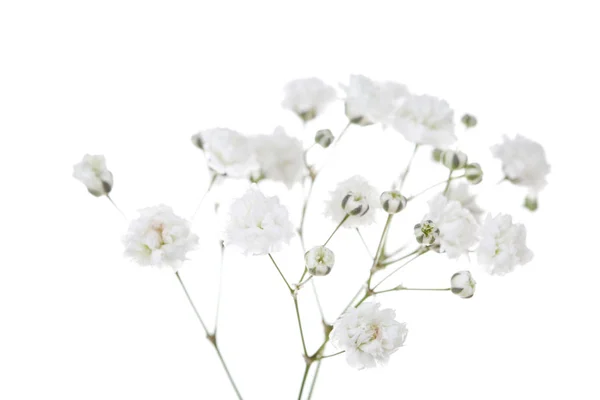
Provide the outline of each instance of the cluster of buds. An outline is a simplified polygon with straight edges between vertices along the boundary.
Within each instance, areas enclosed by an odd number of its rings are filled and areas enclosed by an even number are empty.
[[[369,205],[366,198],[361,195],[350,192],[342,199],[342,207],[347,214],[353,216],[362,216],[366,214],[369,210]]]
[[[328,274],[331,270],[335,262],[335,256],[333,252],[329,249],[324,246],[316,246],[310,250],[305,253],[305,265],[309,273],[314,276],[324,276]]]
[[[432,152],[432,158],[434,161],[442,163],[444,166],[453,171],[455,170],[464,169],[464,176],[469,183],[475,185],[480,183],[483,178],[483,172],[479,163],[468,163],[468,158],[466,154],[460,151],[435,149]]]
[[[380,199],[381,204],[383,209],[389,214],[395,214],[401,211],[406,207],[407,203],[407,199],[397,191],[386,191],[381,194]]]
[[[471,298],[474,294],[476,283],[469,271],[460,271],[451,276],[451,291],[455,294],[462,298]]]
[[[439,237],[440,233],[439,227],[438,229],[432,220],[426,220],[420,223],[419,223],[414,226],[414,232],[417,242],[421,244],[428,245],[433,245]]]
[[[334,140],[334,136],[331,131],[332,130],[327,129],[324,129],[317,131],[315,137],[315,142],[324,148],[328,147],[332,144]]]

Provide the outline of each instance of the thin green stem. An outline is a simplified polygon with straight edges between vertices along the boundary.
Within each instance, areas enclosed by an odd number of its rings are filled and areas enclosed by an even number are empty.
[[[373,259],[373,255],[372,255],[366,242],[364,238],[359,229],[360,228],[356,228],[356,231],[360,238],[370,258]]]
[[[445,183],[446,183],[447,185],[448,181],[447,179],[445,180],[437,183],[421,191],[414,195],[410,196],[406,201],[410,201],[419,196],[423,194],[431,189],[435,188],[435,187]],[[453,177],[449,180],[451,181],[465,177],[467,175],[462,175]]]
[[[332,238],[334,235],[339,229],[347,220],[350,216],[351,215],[347,214],[346,215],[338,225],[323,245],[324,246],[326,246]]]
[[[298,229],[298,233],[303,251],[307,250],[305,249],[304,233],[304,228],[308,204],[315,184],[316,176],[311,175],[310,180],[308,192],[303,202],[300,224]]]
[[[283,274],[279,267],[270,253],[268,253],[268,255],[274,265],[279,273],[281,277],[285,283],[290,293],[293,293],[293,289],[292,288]]]
[[[218,328],[218,323],[220,314],[221,294],[222,290],[223,272],[224,260],[224,256],[225,248],[224,243],[221,239],[220,244],[220,260],[219,273],[218,271],[219,277],[218,288],[217,301],[215,317],[214,326],[214,335],[216,336]]]
[[[417,253],[414,257],[410,259],[398,267],[382,279],[378,284],[373,287],[373,290],[380,286],[381,284],[392,276],[401,269],[410,263],[424,254],[429,251],[429,248],[426,248],[421,251]]]
[[[314,377],[313,378],[307,400],[310,400],[312,397],[316,383],[320,371],[321,365],[321,360],[319,360],[318,359]]]
[[[400,291],[404,290],[409,291],[449,291],[452,289],[450,288],[408,288],[400,286],[397,287],[385,290],[374,292],[375,295],[394,291]]]
[[[219,176],[218,174],[212,171],[210,172],[212,175],[209,184],[206,190],[202,196],[200,201],[195,210],[190,220],[192,221],[194,220],[202,205],[207,196],[213,187]]]
[[[119,208],[113,200],[111,196],[107,193],[106,196],[107,198],[112,204],[118,212],[122,215],[125,220],[127,220],[127,218],[123,211]]]
[[[444,187],[443,195],[446,195],[450,187],[450,184],[452,180],[452,175],[454,171],[451,168],[449,174],[449,175],[447,179],[445,189]]]
[[[302,325],[299,309],[298,301],[296,296],[293,296],[294,305],[298,322],[301,338],[303,350],[305,356],[308,357],[308,354],[305,341]]]
[[[383,247],[387,237],[392,219],[395,214],[389,214],[382,232],[381,236],[375,256],[373,260],[373,263],[371,268],[369,277],[367,281],[367,294],[369,291],[371,282],[374,272],[376,269],[383,251]]]
[[[311,363],[307,361],[306,366],[304,372],[300,389],[298,397],[298,400],[300,400],[302,399],[302,395],[304,391],[304,389],[307,379],[308,373],[310,369]]]
[[[396,263],[405,259],[419,252],[420,251],[422,251],[422,248],[417,248],[416,250],[399,258],[392,260],[385,261],[378,264],[378,267],[385,267],[392,264]]]
[[[230,382],[239,400],[243,400],[243,399],[232,376],[222,355],[218,346],[215,333],[211,334],[207,328],[207,327],[200,315],[188,292],[186,287],[181,278],[178,272],[174,272],[193,310],[201,324],[204,331],[205,331],[207,338],[211,343],[213,345]]]
[[[315,298],[318,308],[321,318],[323,324],[326,324],[326,322],[322,306],[319,298],[314,280],[311,280],[311,284]]]
[[[318,357],[319,361],[320,360],[333,357],[344,353],[346,351],[344,350],[341,351],[333,354],[321,356]]]
[[[411,166],[416,154],[419,147],[419,144],[415,144],[415,146],[413,152],[405,169],[401,177],[400,183],[397,190],[401,192],[402,190],[407,177],[410,171]]]

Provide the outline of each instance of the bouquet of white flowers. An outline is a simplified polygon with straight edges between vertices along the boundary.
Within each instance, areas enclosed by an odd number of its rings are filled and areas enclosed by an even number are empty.
[[[408,333],[406,322],[398,322],[395,310],[381,307],[379,295],[402,291],[446,291],[466,300],[474,295],[476,284],[471,271],[458,271],[449,277],[446,287],[426,288],[388,284],[398,271],[416,259],[428,254],[455,259],[474,253],[479,264],[491,275],[503,275],[530,261],[534,255],[526,244],[526,229],[509,215],[502,214],[482,216],[483,211],[470,193],[469,185],[478,185],[483,179],[482,167],[457,147],[454,112],[446,101],[431,96],[411,93],[404,85],[386,81],[379,82],[356,74],[343,86],[346,120],[345,128],[335,136],[329,128],[315,131],[313,144],[305,147],[301,141],[288,135],[280,126],[270,135],[246,135],[224,128],[205,129],[192,137],[192,142],[204,152],[211,177],[206,194],[218,183],[232,179],[247,180],[249,188],[230,204],[227,223],[221,237],[222,249],[235,248],[249,256],[267,256],[289,292],[297,319],[305,368],[297,398],[311,398],[321,362],[328,358],[343,354],[350,366],[359,369],[375,367],[386,363],[392,354],[403,346]],[[311,248],[305,248],[305,224],[308,205],[323,167],[309,163],[309,152],[320,146],[325,158],[334,156],[332,151],[350,130],[377,124],[400,133],[414,148],[412,156],[386,191],[380,192],[365,178],[357,175],[348,177],[337,185],[324,205],[327,215],[337,226],[324,242]],[[337,249],[329,243],[340,228],[358,229],[377,223],[376,214],[387,216],[369,265],[365,269],[365,281],[336,320],[329,322],[321,315],[325,334],[321,345],[314,350],[307,347],[301,319],[300,294],[307,283],[314,284],[313,279],[325,279],[335,265]],[[199,314],[179,274],[189,252],[198,246],[198,236],[192,232],[191,222],[177,215],[166,204],[140,210],[138,218],[131,221],[123,240],[126,255],[139,264],[172,268],[219,359],[239,399],[243,398],[220,351],[216,327],[210,329]],[[492,154],[502,161],[503,180],[529,189],[523,205],[533,212],[538,206],[538,195],[545,185],[550,168],[541,145],[518,135],[490,148]],[[321,116],[338,97],[336,90],[316,77],[289,82],[285,87],[282,106],[296,114],[304,124]],[[74,168],[74,177],[81,181],[92,195],[107,198],[117,207],[110,196],[113,185],[113,175],[108,169],[103,155],[87,155]],[[406,195],[404,186],[416,153],[427,147],[432,155],[432,162],[441,164],[447,171],[447,178],[414,194]],[[396,216],[427,193],[432,194],[427,203],[430,210],[418,220],[413,221],[414,245],[390,250],[388,234]],[[295,227],[288,210],[277,196],[266,196],[259,185],[266,180],[281,182],[288,190],[301,183],[305,188],[299,222]],[[301,278],[294,282],[284,275],[274,256],[295,237],[299,237],[304,254],[304,270],[297,271]],[[473,129],[478,123],[474,116],[466,114],[460,120],[466,129]],[[311,379],[308,372],[317,364]],[[327,350],[330,343],[336,350]]]

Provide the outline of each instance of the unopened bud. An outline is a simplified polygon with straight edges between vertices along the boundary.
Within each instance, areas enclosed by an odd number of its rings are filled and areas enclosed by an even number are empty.
[[[333,142],[334,140],[334,136],[331,131],[331,130],[328,129],[318,130],[315,136],[315,142],[325,148],[329,147]]]
[[[323,246],[316,246],[310,250],[305,253],[305,264],[308,271],[311,275],[316,276],[323,276],[328,275],[334,265],[335,261],[335,256],[333,252],[329,249]]]
[[[426,220],[414,226],[414,233],[418,243],[426,245],[433,245],[439,237],[440,233],[439,227],[438,229],[432,220]]]
[[[203,150],[203,142],[201,133],[194,134],[191,138],[192,143],[197,147]]]
[[[369,209],[369,205],[366,198],[360,195],[349,192],[343,199],[341,204],[346,213],[353,216],[362,216],[366,214]]]
[[[462,298],[471,298],[474,294],[476,283],[469,271],[460,271],[451,276],[451,291],[455,294]]]
[[[432,152],[432,158],[435,162],[439,162],[441,161],[442,153],[443,155],[443,150],[439,149],[434,149]]]
[[[300,118],[305,122],[307,122],[313,119],[317,116],[316,110],[315,109],[311,109],[306,111],[297,113]]]
[[[536,211],[538,208],[538,201],[536,197],[528,196],[525,199],[524,203],[524,207],[531,211]]]
[[[380,199],[381,204],[383,209],[389,214],[393,214],[397,213],[401,211],[406,207],[407,203],[407,199],[397,191],[386,191],[381,194]]]
[[[452,170],[460,169],[464,168],[467,163],[468,159],[467,155],[460,151],[447,150],[442,153],[441,160],[444,166]]]
[[[466,127],[467,128],[471,128],[476,126],[477,124],[477,120],[475,116],[469,114],[465,114],[461,119],[461,121]]]
[[[477,163],[473,163],[468,165],[465,167],[465,177],[469,183],[470,183],[474,185],[478,184],[482,181],[483,177],[483,172],[480,165]]]

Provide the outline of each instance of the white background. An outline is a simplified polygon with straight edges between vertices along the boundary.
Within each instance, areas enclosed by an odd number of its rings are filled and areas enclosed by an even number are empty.
[[[208,181],[202,153],[191,145],[188,137],[200,129],[223,125],[250,134],[270,132],[279,123],[308,144],[315,130],[327,126],[337,133],[345,125],[341,102],[332,107],[326,117],[308,125],[306,131],[293,115],[280,109],[281,87],[290,79],[316,75],[337,86],[352,72],[405,83],[414,91],[446,98],[459,114],[468,110],[481,120],[477,129],[459,133],[461,146],[486,169],[486,182],[478,187],[482,205],[493,212],[506,211],[527,225],[534,261],[506,278],[489,277],[472,261],[453,262],[429,253],[395,280],[413,286],[445,286],[453,271],[471,268],[479,284],[472,300],[462,300],[448,293],[393,293],[379,298],[410,326],[408,341],[385,368],[356,372],[340,356],[324,362],[314,398],[457,399],[598,398],[599,351],[597,229],[597,177],[599,64],[597,55],[600,30],[592,2],[398,2],[304,1],[300,2],[4,1],[0,3],[0,88],[2,264],[0,271],[0,399],[235,399],[217,359],[171,272],[138,267],[123,259],[120,238],[127,225],[105,198],[94,199],[72,176],[72,167],[85,153],[105,154],[115,176],[114,199],[131,218],[138,208],[166,202],[184,217],[192,214]],[[225,262],[220,338],[222,349],[246,399],[296,399],[303,367],[293,306],[267,257],[246,258],[228,251]],[[348,133],[316,187],[307,222],[308,246],[323,242],[334,226],[322,217],[323,201],[336,182],[361,172],[383,191],[404,166],[412,147],[398,134],[375,127],[353,128]],[[544,144],[553,170],[535,215],[520,207],[525,192],[506,184],[494,185],[501,178],[500,167],[487,150],[505,134],[521,133]],[[243,184],[225,186],[208,198],[194,225],[201,236],[201,248],[181,273],[208,324],[213,323],[218,280],[217,222],[210,207],[219,198],[242,194]],[[342,231],[331,243],[339,261],[330,276],[317,281],[328,320],[334,319],[366,276],[369,260],[354,231]],[[445,177],[445,171],[428,163],[428,151],[421,152],[406,189],[413,193]],[[322,341],[311,288],[299,295],[311,351]],[[397,246],[410,238],[411,227],[426,210],[423,203],[397,218],[392,237]],[[302,270],[302,254],[296,239],[277,258],[292,281]],[[299,186],[290,194],[280,185],[265,184],[264,192],[281,194],[297,222]],[[373,250],[383,218],[364,234]]]

